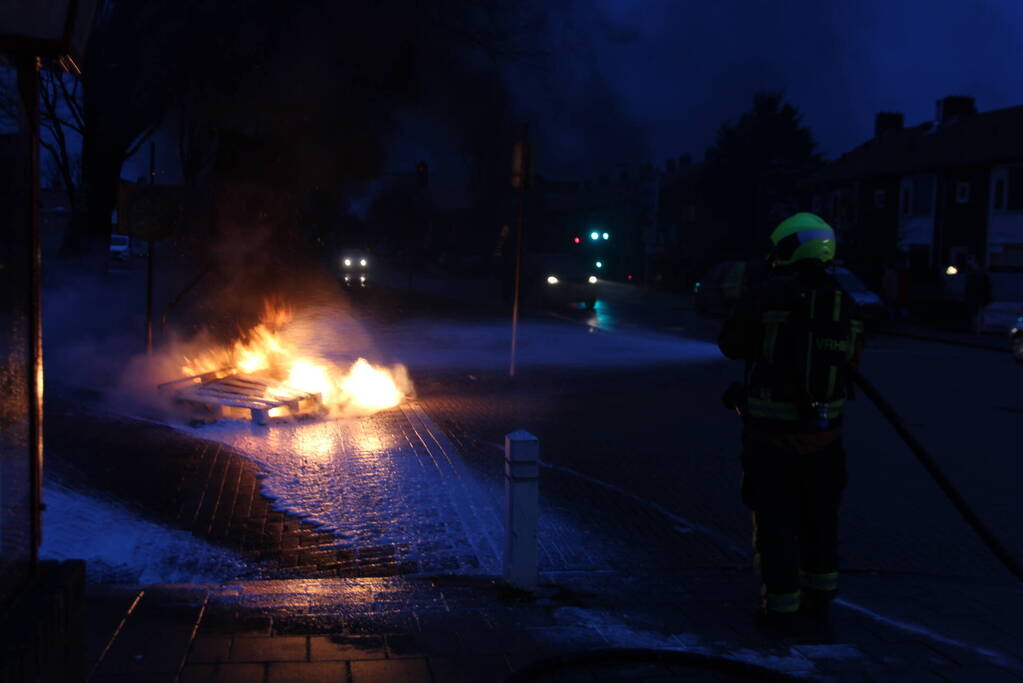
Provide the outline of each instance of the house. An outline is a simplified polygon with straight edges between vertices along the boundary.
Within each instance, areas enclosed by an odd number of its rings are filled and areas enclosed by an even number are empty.
[[[902,113],[883,112],[876,115],[874,137],[820,169],[803,182],[813,210],[829,220],[848,247],[845,254],[872,280],[886,265],[897,261],[916,270],[940,271],[975,264],[995,270],[1023,270],[1023,105],[978,113],[972,97],[949,96],[937,101],[935,120],[905,128]]]

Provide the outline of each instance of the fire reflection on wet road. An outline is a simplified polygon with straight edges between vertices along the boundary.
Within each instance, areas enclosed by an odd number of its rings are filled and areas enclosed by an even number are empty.
[[[375,549],[383,560],[395,563],[406,572],[494,572],[497,567],[497,537],[500,521],[493,491],[485,491],[487,484],[476,480],[466,471],[452,445],[412,405],[358,419],[277,421],[263,428],[240,421],[225,421],[203,428],[202,436],[230,445],[257,462],[265,473],[262,490],[280,508],[322,528],[336,536],[339,548]]]

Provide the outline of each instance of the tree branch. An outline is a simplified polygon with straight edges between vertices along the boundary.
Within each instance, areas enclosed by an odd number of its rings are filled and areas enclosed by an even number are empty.
[[[159,124],[154,124],[146,129],[137,137],[135,141],[128,149],[124,156],[124,159],[128,159],[138,152],[141,147],[155,131],[158,127]]]
[[[79,79],[73,79],[73,87],[69,90],[63,77],[58,76],[57,80],[59,84],[62,96],[75,122],[74,126],[69,123],[65,124],[80,134],[83,132],[85,127],[81,101],[78,96],[79,83]]]

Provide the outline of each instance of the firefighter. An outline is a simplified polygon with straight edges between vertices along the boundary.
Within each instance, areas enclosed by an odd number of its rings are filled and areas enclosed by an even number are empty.
[[[726,406],[737,410],[743,418],[742,449],[742,500],[753,516],[755,564],[759,572],[762,599],[753,620],[771,630],[792,633],[803,630],[809,623],[826,626],[829,606],[838,589],[837,523],[840,498],[848,480],[841,433],[845,403],[851,396],[851,370],[856,368],[862,351],[863,323],[851,297],[841,289],[828,266],[834,259],[836,247],[835,231],[821,218],[810,213],[798,213],[782,221],[771,234],[770,274],[758,287],[750,289],[723,326],[718,347],[728,358],[746,361],[745,382],[731,386],[724,396]]]

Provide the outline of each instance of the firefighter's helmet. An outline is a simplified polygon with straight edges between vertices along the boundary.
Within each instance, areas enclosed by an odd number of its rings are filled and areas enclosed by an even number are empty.
[[[830,225],[817,215],[809,212],[799,212],[782,221],[773,231],[770,238],[774,246],[772,254],[776,265],[787,265],[806,260],[817,260],[823,263],[834,259],[836,248],[835,232]]]

